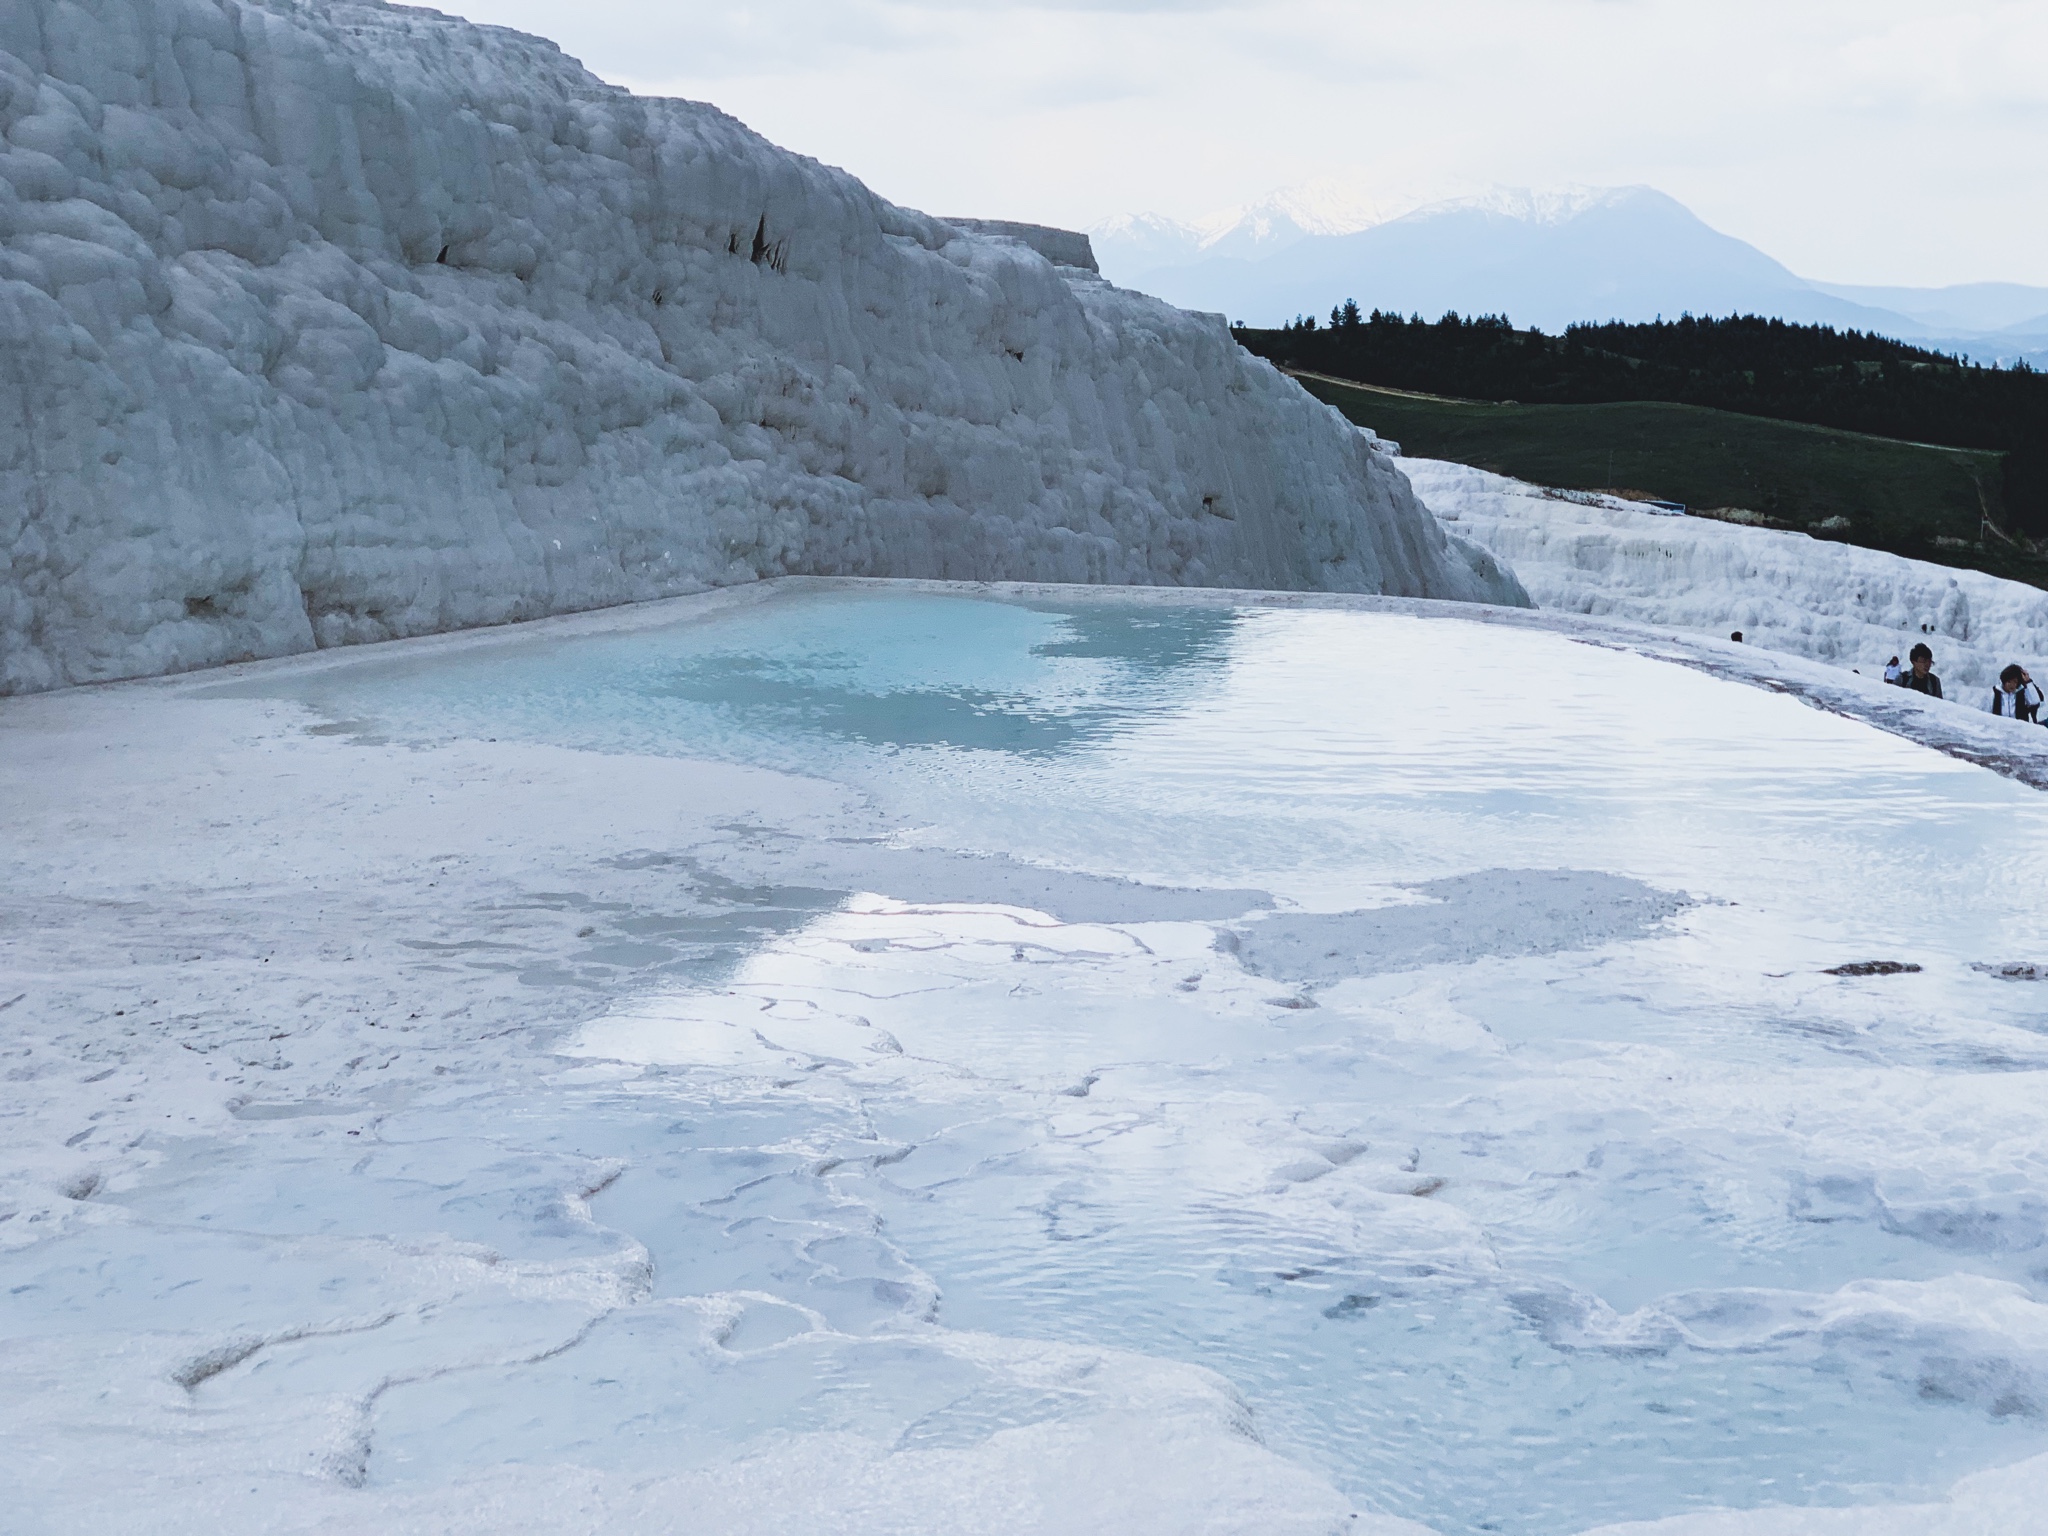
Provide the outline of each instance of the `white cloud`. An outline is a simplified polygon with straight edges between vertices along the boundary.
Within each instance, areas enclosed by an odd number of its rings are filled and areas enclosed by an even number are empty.
[[[1403,0],[762,0],[746,4],[633,0],[452,0],[465,15],[550,35],[604,76],[639,90],[709,99],[783,144],[850,168],[891,198],[933,210],[1083,224],[1122,210],[1153,209],[1188,219],[1311,178],[1346,182],[1364,199],[1404,201],[1504,185],[1652,183],[1809,275],[1843,281],[1937,282],[1995,278],[2048,282],[2048,203],[2039,166],[2048,136],[2048,5],[1977,0]]]

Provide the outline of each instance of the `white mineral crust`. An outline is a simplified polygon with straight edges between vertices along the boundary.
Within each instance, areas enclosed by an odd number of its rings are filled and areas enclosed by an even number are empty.
[[[575,611],[792,572],[1299,588],[1526,601],[1511,574],[1443,533],[1341,419],[1235,345],[1220,325],[1048,262],[1018,240],[975,236],[884,201],[846,174],[776,148],[711,106],[633,96],[596,79],[548,42],[423,11],[345,0],[10,0],[0,11],[0,693]]]
[[[1405,457],[1399,461],[1418,495],[1454,532],[1511,565],[1541,608],[1719,634],[1742,631],[1745,642],[1877,675],[1890,657],[1905,658],[1915,642],[1929,644],[1948,699],[1984,710],[2001,667],[2015,661],[2048,679],[2048,593],[2024,583],[1789,532],[1661,513],[1646,504],[1605,496],[1560,493],[1461,464]]]

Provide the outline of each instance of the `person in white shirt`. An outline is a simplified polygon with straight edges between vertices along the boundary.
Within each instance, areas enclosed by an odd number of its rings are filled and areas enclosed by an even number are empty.
[[[1899,657],[1895,654],[1886,664],[1883,674],[1883,681],[1888,684],[1903,686],[1904,682],[1904,673]]]
[[[2000,674],[1999,686],[1993,689],[1991,712],[2004,717],[2036,722],[2043,699],[2042,692],[2023,668],[2016,664],[2008,664]]]

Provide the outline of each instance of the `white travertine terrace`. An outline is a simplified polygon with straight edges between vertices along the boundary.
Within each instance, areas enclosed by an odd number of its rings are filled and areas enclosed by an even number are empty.
[[[597,80],[548,42],[427,12],[345,0],[11,0],[0,25],[0,693],[526,618],[798,572],[1297,588],[1526,601],[1490,557],[1445,536],[1383,462],[1327,409],[1236,346],[1219,325],[1048,262],[1016,240],[974,236],[884,201],[846,174],[778,149],[710,106],[634,97]]]
[[[1509,562],[1541,608],[1725,635],[1739,629],[1745,642],[1878,675],[1889,657],[1905,657],[1914,643],[1930,644],[1949,699],[1985,709],[2002,666],[2017,661],[2048,677],[2048,594],[2025,583],[1792,532],[1661,513],[1645,504],[1585,493],[1560,493],[1461,464],[1405,457],[1400,462],[1422,500],[1459,535]]]

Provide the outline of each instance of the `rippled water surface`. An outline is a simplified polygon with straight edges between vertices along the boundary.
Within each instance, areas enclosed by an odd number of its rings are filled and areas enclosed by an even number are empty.
[[[1243,1394],[1265,1439],[1372,1508],[1454,1530],[1554,1534],[1705,1506],[1899,1501],[2048,1446],[2048,1139],[2039,1128],[2048,985],[1998,980],[1980,965],[2048,958],[2047,814],[2037,793],[1796,701],[1550,634],[1385,614],[1090,600],[1065,606],[918,593],[807,590],[667,628],[352,667],[292,685],[333,720],[394,740],[479,736],[751,762],[845,781],[905,821],[901,843],[1220,893],[1171,921],[1058,916],[919,888],[914,863],[798,914],[718,976],[669,973],[584,1033],[578,1052],[671,1068],[675,1104],[564,1101],[546,1112],[639,1151],[595,1211],[649,1246],[664,1295],[747,1285],[813,1311],[759,1324],[780,1339],[815,1314],[854,1334],[922,1309],[958,1330],[1116,1345],[1213,1368]],[[392,1410],[393,1459],[456,1454],[421,1398]],[[747,1156],[766,1160],[738,1220],[731,1180],[678,1174]],[[884,1156],[796,1156],[852,1127]],[[973,1422],[1026,1423],[1059,1405],[1003,1398]],[[761,1400],[804,1421],[808,1365]],[[1864,960],[1918,966],[1899,975],[1829,975]]]

